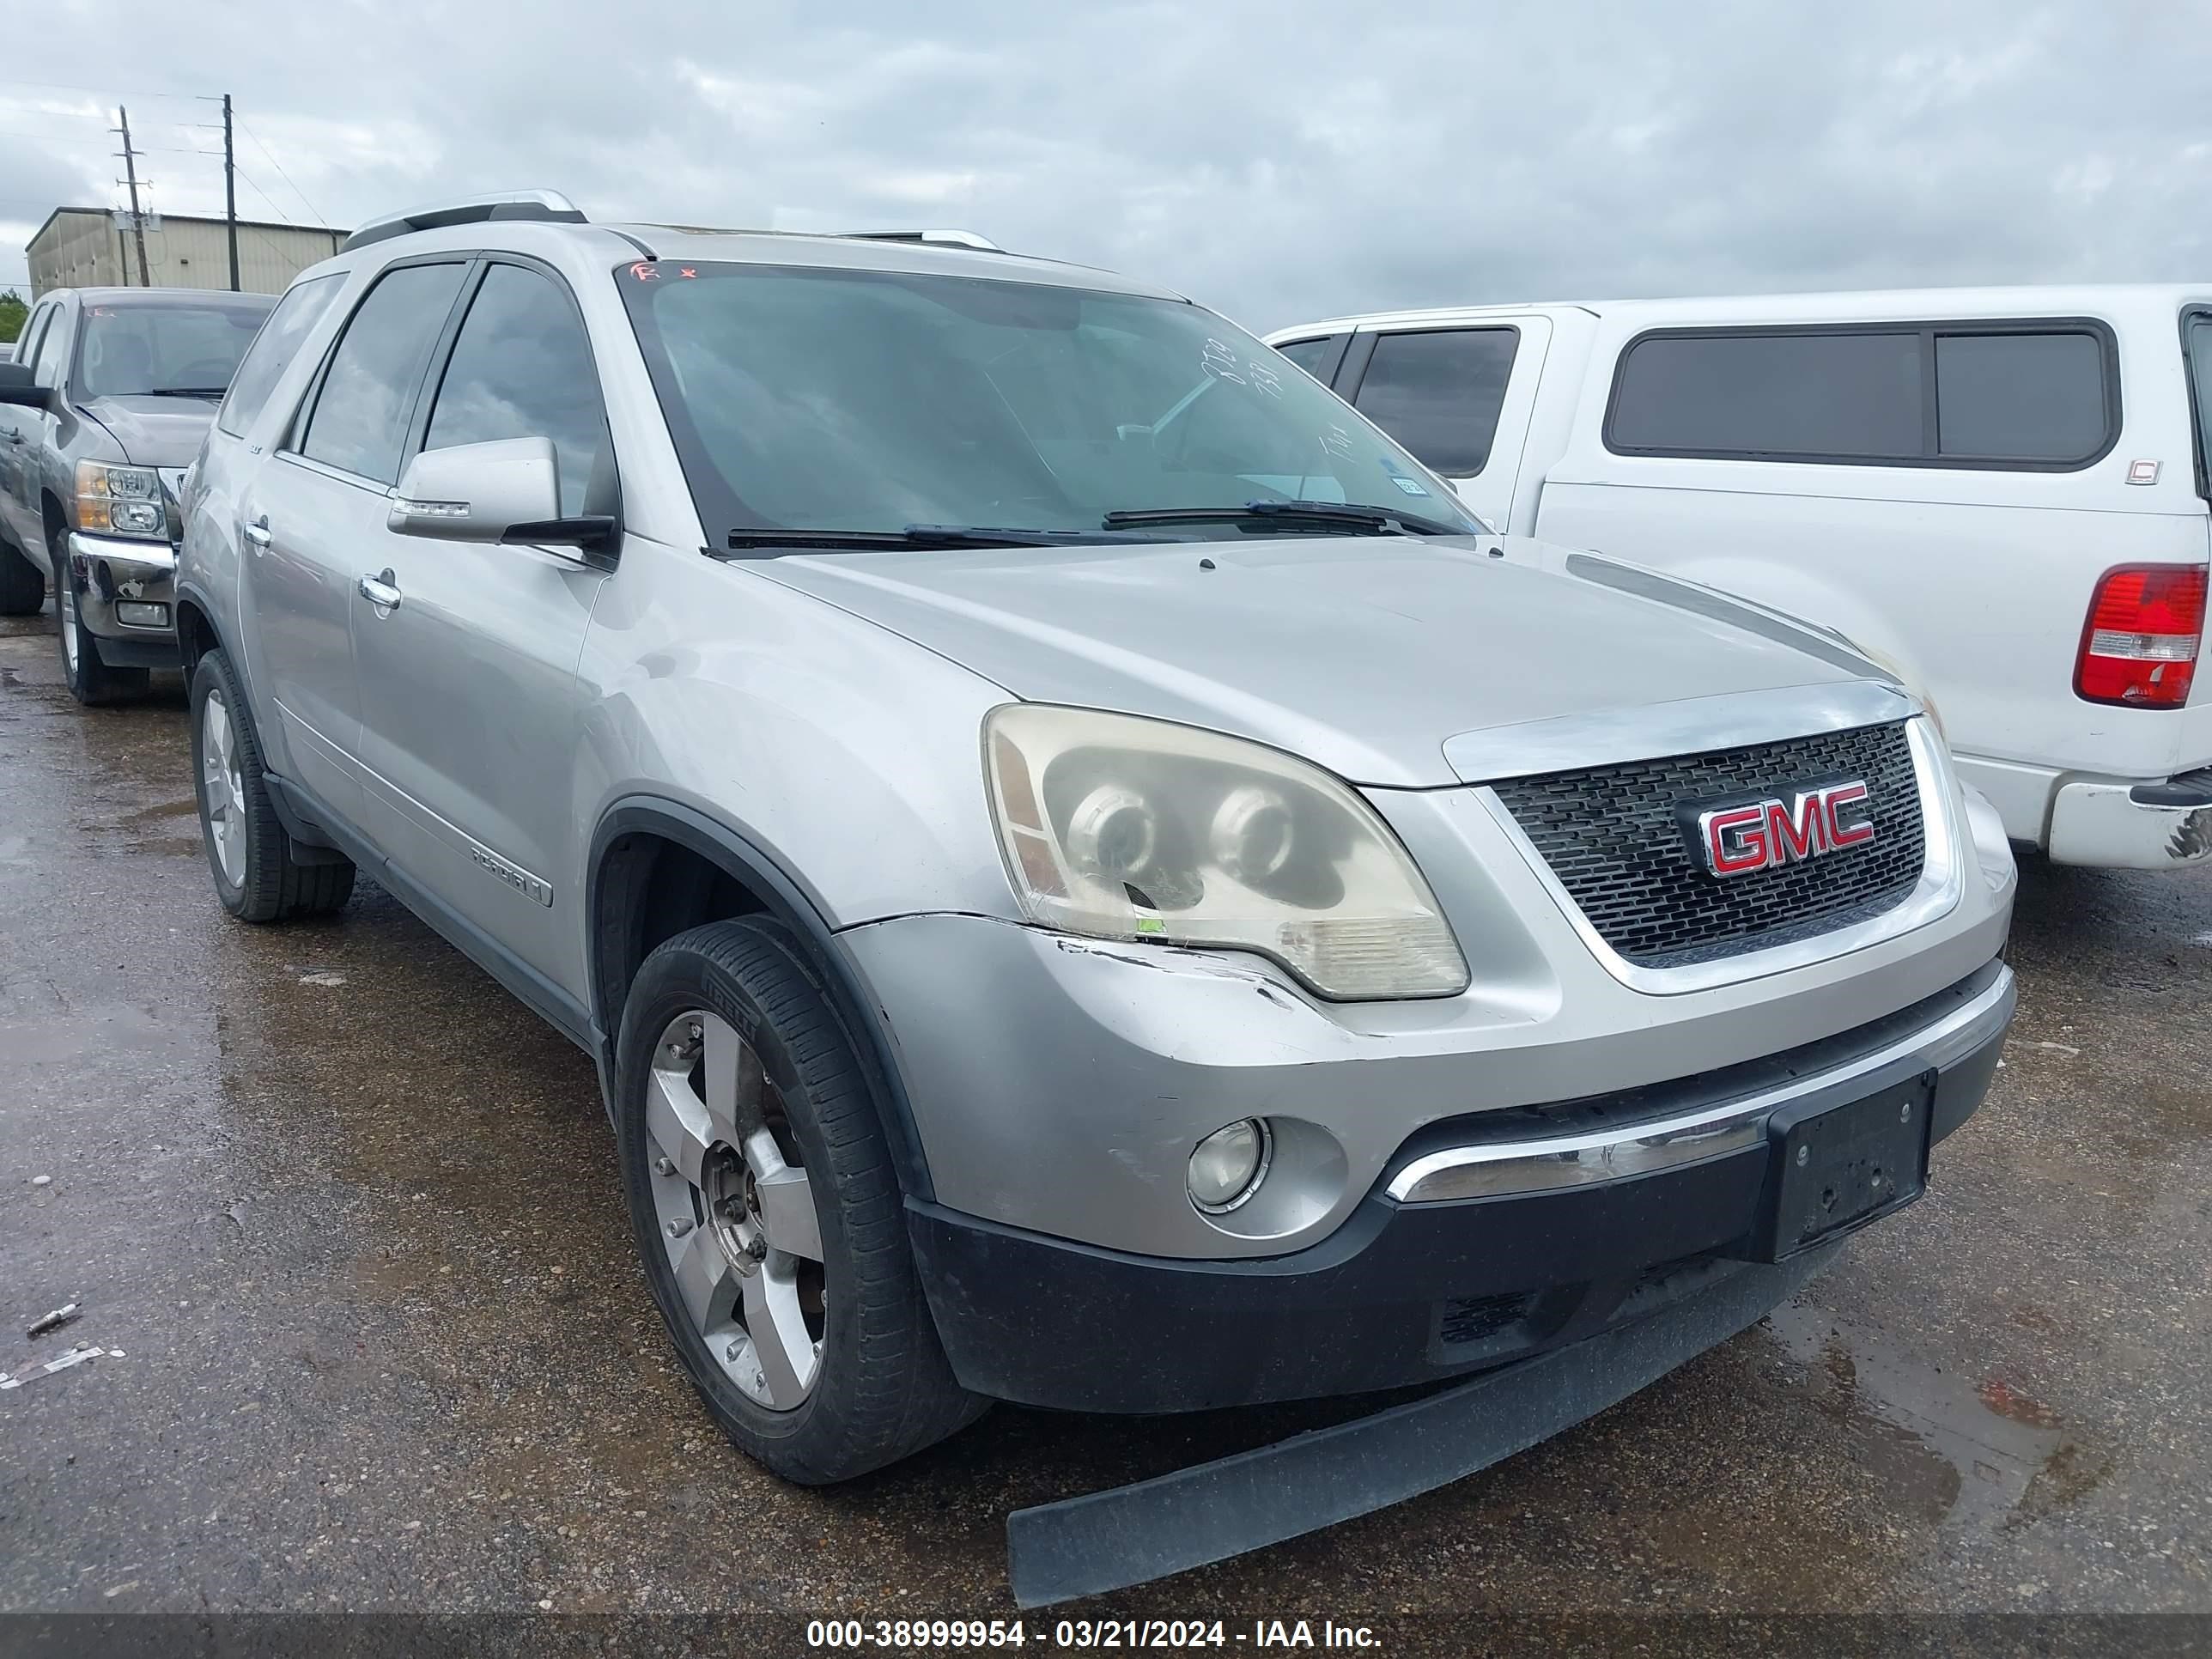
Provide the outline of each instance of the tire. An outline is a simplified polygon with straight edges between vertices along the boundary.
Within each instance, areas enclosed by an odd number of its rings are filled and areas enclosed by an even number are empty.
[[[58,547],[54,554],[57,630],[64,684],[78,702],[91,707],[112,705],[143,696],[149,683],[149,671],[143,667],[117,668],[106,664],[100,657],[94,636],[82,621],[79,608],[80,591],[65,552]]]
[[[256,923],[327,914],[341,908],[351,894],[356,870],[350,861],[302,862],[270,801],[256,731],[234,672],[222,652],[215,649],[201,658],[192,674],[190,689],[193,775],[204,839],[219,902],[231,915]]]
[[[0,538],[0,616],[25,616],[37,613],[44,601],[46,583],[43,573],[15,545]]]
[[[866,1067],[787,928],[763,917],[701,926],[661,944],[641,966],[626,1001],[617,1054],[619,1145],[629,1204],[646,1278],[690,1377],[720,1426],[740,1449],[777,1474],[804,1486],[831,1485],[891,1464],[948,1437],[981,1414],[989,1403],[957,1386],[937,1337],[907,1237],[901,1194]],[[801,1376],[811,1339],[812,1372]]]

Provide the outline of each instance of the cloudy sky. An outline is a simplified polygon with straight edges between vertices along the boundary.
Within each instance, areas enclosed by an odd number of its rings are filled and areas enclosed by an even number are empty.
[[[221,210],[216,106],[196,98],[229,90],[239,100],[241,216],[337,224],[445,196],[529,185],[563,189],[592,216],[813,229],[900,224],[969,226],[1012,246],[1144,273],[1262,328],[1346,310],[1471,301],[1954,283],[2212,277],[2212,0],[2084,3],[1627,4],[1201,0],[1179,4],[933,3],[588,4],[582,0],[440,3],[40,0],[38,28],[14,30],[0,68],[0,285],[23,281],[22,245],[53,205],[120,202],[112,106],[127,104],[156,207],[175,213]]]

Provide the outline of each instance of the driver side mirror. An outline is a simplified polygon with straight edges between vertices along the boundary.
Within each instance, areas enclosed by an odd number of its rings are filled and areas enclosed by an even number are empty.
[[[11,362],[0,362],[0,404],[39,409],[51,409],[55,402],[52,390],[34,385],[31,365]]]
[[[596,544],[611,536],[616,522],[605,515],[563,519],[560,514],[558,464],[555,447],[548,437],[532,436],[423,451],[409,463],[393,491],[386,526],[395,533],[457,542],[580,546]]]

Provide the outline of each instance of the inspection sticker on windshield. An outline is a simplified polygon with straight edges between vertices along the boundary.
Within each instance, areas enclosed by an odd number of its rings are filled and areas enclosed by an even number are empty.
[[[1426,496],[1431,493],[1418,479],[1401,471],[1391,459],[1386,456],[1382,459],[1380,464],[1399,489],[1406,495],[1414,496]]]

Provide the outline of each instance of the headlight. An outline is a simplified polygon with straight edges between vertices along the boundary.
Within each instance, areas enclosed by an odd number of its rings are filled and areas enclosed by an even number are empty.
[[[167,539],[167,514],[157,476],[151,468],[84,461],[77,468],[77,527],[83,532]]]
[[[1468,985],[1468,965],[1423,877],[1381,817],[1346,785],[1316,768],[1267,747],[1191,727],[1094,710],[1018,703],[996,708],[985,722],[986,766],[991,800],[1013,884],[1027,914],[1040,925],[1091,937],[1252,950],[1274,958],[1323,997],[1359,1000],[1454,995]]]

